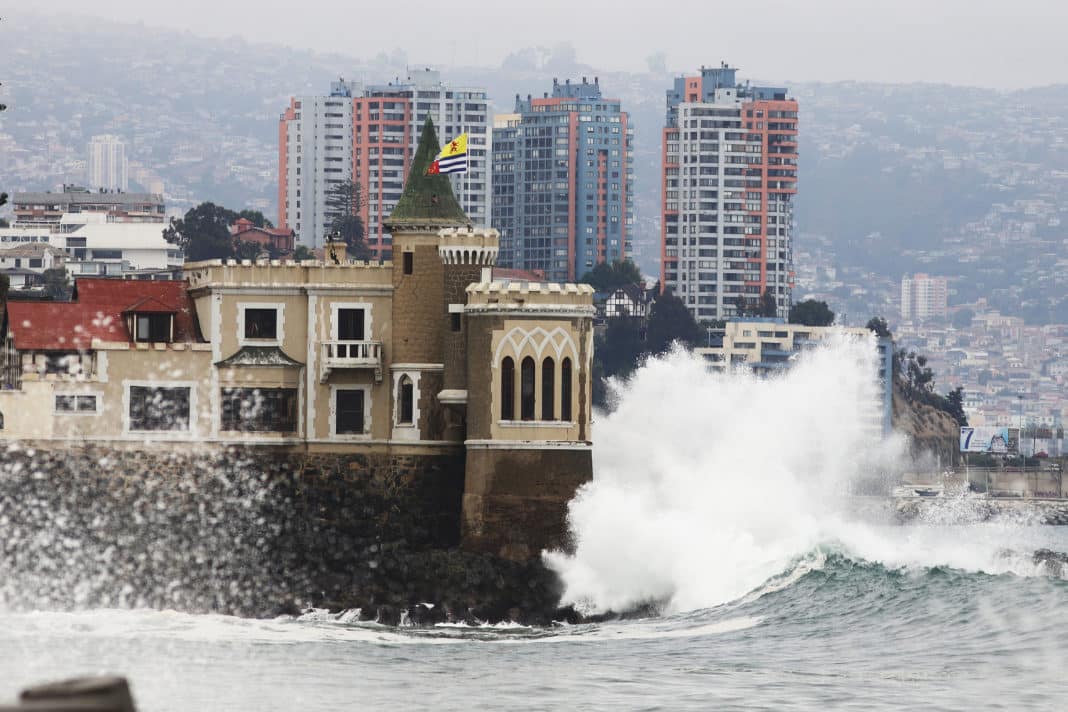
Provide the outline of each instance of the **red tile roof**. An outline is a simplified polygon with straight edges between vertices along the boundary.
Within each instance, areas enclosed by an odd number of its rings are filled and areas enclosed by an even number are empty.
[[[174,342],[202,342],[192,300],[188,294],[186,281],[162,281],[79,278],[76,282],[71,302],[8,301],[9,330],[18,350],[90,350],[94,339],[110,342],[133,342],[124,317],[125,312],[175,313]]]

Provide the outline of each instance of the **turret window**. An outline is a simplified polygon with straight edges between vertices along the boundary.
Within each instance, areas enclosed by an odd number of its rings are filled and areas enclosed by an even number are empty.
[[[542,400],[541,406],[542,414],[542,420],[550,421],[555,419],[555,362],[550,356],[544,359],[542,366]]]
[[[561,365],[561,419],[566,422],[572,421],[572,362],[570,358],[564,358]]]
[[[534,359],[530,357],[523,358],[521,366],[521,420],[534,420],[536,416],[535,399],[535,372],[536,368]]]
[[[502,362],[501,373],[501,420],[511,421],[515,419],[515,369],[514,360],[510,357],[505,357]]]

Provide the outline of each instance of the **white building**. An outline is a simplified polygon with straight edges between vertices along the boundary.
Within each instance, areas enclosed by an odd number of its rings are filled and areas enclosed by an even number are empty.
[[[933,318],[945,318],[947,314],[947,277],[933,277],[922,273],[918,273],[910,277],[906,275],[901,279],[901,312],[903,321],[922,321]]]
[[[99,189],[121,191],[125,192],[128,188],[128,162],[125,149],[125,143],[117,136],[104,134],[93,136],[88,144],[87,173],[89,187],[94,190]]]
[[[797,189],[797,165],[798,101],[788,98],[786,88],[738,84],[735,69],[724,65],[717,68],[703,68],[698,76],[676,78],[674,88],[667,92],[667,112],[663,143],[662,239],[661,284],[676,293],[697,321],[730,318],[760,306],[766,292],[774,298],[777,316],[786,318],[791,305],[793,284],[792,249],[792,208]]]
[[[111,222],[105,213],[72,213],[63,215],[55,230],[13,227],[0,229],[0,248],[47,245],[66,252],[65,266],[72,276],[114,276],[149,270],[179,270],[184,262],[184,256],[179,248],[164,239],[163,234],[166,226],[161,223],[141,223]]]
[[[294,229],[296,244],[312,249],[323,246],[330,231],[334,216],[328,213],[326,202],[327,194],[331,187],[352,178],[353,138],[353,95],[359,91],[358,82],[332,81],[330,94],[326,96],[305,95],[293,99],[289,110],[282,116],[279,152],[279,226]]]

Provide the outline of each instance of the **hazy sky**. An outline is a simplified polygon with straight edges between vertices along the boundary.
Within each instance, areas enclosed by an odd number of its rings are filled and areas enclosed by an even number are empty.
[[[509,53],[520,48],[570,42],[576,47],[579,61],[605,69],[643,70],[649,55],[664,51],[669,69],[678,72],[725,60],[742,69],[745,76],[769,79],[824,80],[930,81],[996,87],[1016,87],[1068,82],[1068,0],[628,0],[526,0],[427,2],[423,0],[360,0],[345,2],[326,0],[268,3],[257,0],[180,0],[165,2],[138,0],[51,0],[40,11],[95,15],[109,19],[177,28],[204,35],[231,36],[368,57],[402,47],[412,63],[497,65]]]

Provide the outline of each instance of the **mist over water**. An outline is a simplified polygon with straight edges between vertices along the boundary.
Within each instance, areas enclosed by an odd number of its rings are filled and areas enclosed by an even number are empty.
[[[871,339],[839,335],[804,355],[790,370],[768,379],[740,373],[711,373],[700,358],[680,350],[648,362],[627,382],[616,384],[617,409],[598,419],[593,479],[570,504],[570,523],[576,546],[573,556],[551,551],[545,558],[565,582],[564,600],[588,611],[623,610],[651,603],[668,613],[707,608],[735,600],[762,587],[783,585],[777,578],[819,567],[826,552],[832,551],[891,566],[957,566],[971,570],[1035,569],[1023,559],[1015,562],[1000,555],[1006,541],[998,535],[964,541],[911,528],[859,521],[850,504],[851,493],[889,487],[889,479],[909,465],[904,440],[899,436],[882,440],[878,425],[875,349]]]

